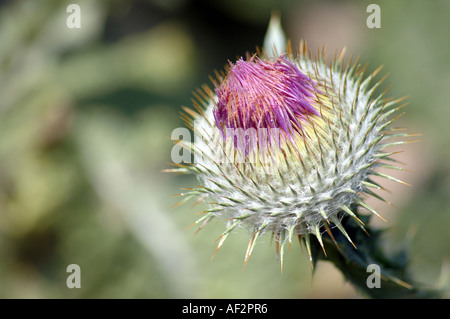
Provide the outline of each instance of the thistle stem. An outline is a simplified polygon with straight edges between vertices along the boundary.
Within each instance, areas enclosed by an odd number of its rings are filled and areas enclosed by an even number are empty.
[[[326,231],[323,237],[323,244],[328,256],[324,255],[321,244],[315,241],[311,242],[311,251],[314,266],[320,260],[331,262],[339,269],[347,280],[364,295],[370,298],[395,299],[418,298],[443,298],[443,293],[436,288],[428,287],[413,280],[408,270],[407,251],[402,251],[393,256],[388,255],[383,249],[380,237],[384,230],[375,229],[368,224],[369,220],[368,216],[357,215],[368,226],[365,227],[366,233],[348,216],[344,216],[341,221],[349,236],[353,240],[353,245],[336,227],[331,229],[332,237]],[[376,274],[370,270],[369,265],[374,265],[380,272],[378,285],[373,285],[370,275]]]

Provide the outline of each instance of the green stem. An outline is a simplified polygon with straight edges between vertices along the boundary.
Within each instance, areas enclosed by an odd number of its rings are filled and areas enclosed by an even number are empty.
[[[342,218],[341,222],[355,245],[356,249],[340,231],[335,227],[331,229],[332,238],[326,231],[323,237],[323,243],[326,255],[318,242],[311,243],[311,248],[314,266],[320,260],[332,262],[343,274],[346,279],[350,282],[363,294],[371,298],[439,298],[443,296],[439,290],[427,287],[413,281],[408,270],[408,263],[405,250],[394,256],[390,256],[383,250],[381,237],[383,230],[374,229],[368,225],[369,217],[358,215],[365,225],[363,230],[352,218],[347,216]],[[380,271],[379,282],[375,277],[375,270],[367,267],[372,264]]]

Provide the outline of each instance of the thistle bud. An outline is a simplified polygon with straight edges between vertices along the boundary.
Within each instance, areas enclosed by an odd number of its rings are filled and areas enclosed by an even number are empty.
[[[223,220],[226,226],[218,241],[217,250],[221,247],[229,235],[238,228],[247,228],[251,234],[245,257],[246,264],[258,239],[266,233],[271,233],[276,243],[276,253],[283,263],[284,244],[290,244],[296,236],[305,244],[311,258],[311,238],[315,238],[323,248],[323,233],[332,234],[330,228],[336,228],[353,244],[352,240],[340,222],[343,216],[349,216],[364,229],[364,224],[355,212],[358,206],[373,214],[382,217],[365,202],[366,195],[380,197],[370,190],[383,188],[371,179],[373,175],[403,183],[395,178],[377,171],[379,167],[399,168],[385,163],[393,154],[383,150],[391,144],[389,138],[407,136],[389,128],[396,118],[392,116],[403,106],[397,106],[402,99],[394,100],[374,94],[381,81],[372,86],[371,81],[380,69],[365,77],[363,68],[356,62],[344,65],[342,53],[328,66],[323,55],[313,59],[302,41],[297,53],[293,53],[289,45],[277,52],[286,52],[281,55],[267,55],[263,52],[230,63],[223,72],[217,72],[213,81],[214,89],[206,86],[196,94],[195,110],[185,108],[187,124],[192,127],[199,138],[193,143],[185,146],[196,154],[196,163],[178,164],[177,171],[195,174],[202,185],[183,195],[187,198],[196,197],[207,202],[209,207],[196,222],[201,228],[215,218]]]

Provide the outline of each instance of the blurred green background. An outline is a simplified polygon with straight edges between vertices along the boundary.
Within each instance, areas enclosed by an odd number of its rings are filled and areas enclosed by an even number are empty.
[[[422,133],[421,142],[405,145],[398,157],[412,172],[393,172],[413,187],[387,183],[392,193],[386,196],[397,208],[378,202],[372,203],[387,220],[387,224],[374,220],[374,226],[387,228],[386,249],[396,251],[407,239],[414,278],[424,283],[448,286],[450,255],[450,76],[450,2],[413,0],[381,1],[300,1],[238,0],[198,1],[190,0],[90,1],[0,1],[0,298],[362,298],[329,263],[319,263],[313,277],[306,252],[296,244],[286,256],[282,275],[269,236],[259,242],[244,272],[242,268],[249,235],[243,230],[231,236],[211,262],[217,239],[225,227],[220,223],[212,224],[194,236],[195,228],[186,229],[204,207],[189,203],[173,208],[181,187],[192,187],[196,182],[192,177],[161,173],[162,169],[169,168],[172,130],[183,125],[178,114],[182,106],[191,106],[192,91],[209,81],[207,77],[230,61],[262,45],[271,11],[279,11],[287,35],[295,48],[300,39],[306,39],[314,53],[319,46],[326,45],[330,58],[345,45],[348,57],[361,55],[360,64],[368,63],[368,72],[382,64],[390,75],[383,85],[383,89],[393,83],[388,95],[398,98],[409,94],[407,112],[398,123],[412,133]],[[366,8],[372,2],[381,6],[381,29],[368,29]],[[68,29],[66,7],[73,2],[81,7],[81,29]],[[81,289],[69,289],[66,285],[68,264],[78,264],[81,268]]]

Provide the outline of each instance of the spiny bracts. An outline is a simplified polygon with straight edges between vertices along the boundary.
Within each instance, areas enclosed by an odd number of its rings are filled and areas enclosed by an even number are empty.
[[[315,237],[322,246],[324,233],[332,236],[331,228],[336,227],[354,244],[339,220],[345,215],[349,215],[363,228],[363,223],[355,212],[355,207],[360,207],[382,218],[365,200],[368,195],[383,199],[370,189],[384,189],[370,177],[377,176],[403,183],[395,178],[377,171],[379,167],[400,169],[392,158],[393,153],[384,150],[390,146],[407,142],[398,138],[412,136],[390,126],[400,115],[395,114],[405,105],[399,105],[404,98],[394,100],[385,97],[385,91],[375,97],[375,92],[384,78],[375,84],[370,84],[381,67],[365,78],[364,73],[366,68],[359,65],[358,60],[344,64],[343,50],[330,64],[326,63],[324,50],[314,59],[305,45],[303,41],[295,55],[288,44],[285,54],[273,57],[260,52],[229,64],[224,71],[218,72],[212,80],[214,88],[204,86],[195,93],[194,109],[185,108],[184,120],[197,136],[193,143],[183,141],[185,148],[194,154],[195,161],[191,163],[176,163],[177,168],[170,171],[196,174],[202,185],[181,194],[183,201],[195,197],[208,203],[209,207],[196,222],[202,228],[216,217],[226,222],[226,228],[219,238],[217,248],[221,247],[228,236],[238,228],[247,228],[251,234],[244,261],[245,266],[258,239],[265,233],[271,233],[275,240],[276,252],[282,263],[285,244],[290,245],[295,236],[305,244],[310,256],[311,236]]]

